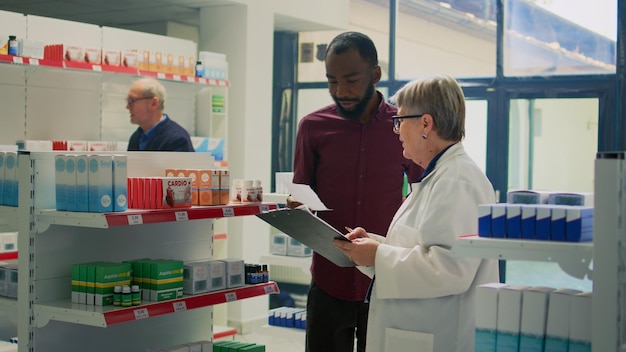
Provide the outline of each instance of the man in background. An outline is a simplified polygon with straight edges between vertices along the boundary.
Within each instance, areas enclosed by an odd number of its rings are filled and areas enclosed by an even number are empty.
[[[343,233],[350,227],[376,228],[379,233],[385,233],[395,212],[401,204],[404,175],[415,181],[424,170],[403,156],[403,148],[393,129],[392,117],[397,111],[396,107],[387,103],[382,94],[374,88],[382,76],[375,45],[368,36],[355,32],[346,32],[335,37],[328,46],[325,57],[326,73],[330,94],[335,103],[313,112],[303,118],[299,124],[296,140],[293,183],[310,185],[330,211],[318,212],[318,216]],[[307,300],[306,352],[352,352],[357,337],[357,351],[365,351],[368,304],[364,302],[371,280],[354,267],[340,267],[314,252],[311,269],[312,279]],[[298,201],[290,198],[288,207],[298,206]]]
[[[163,113],[166,94],[164,86],[158,80],[151,78],[142,78],[135,81],[131,86],[128,92],[126,108],[129,110],[131,122],[139,126],[135,132],[130,136],[127,151],[170,151],[193,152],[194,150],[189,133],[181,126],[169,118],[167,114]]]

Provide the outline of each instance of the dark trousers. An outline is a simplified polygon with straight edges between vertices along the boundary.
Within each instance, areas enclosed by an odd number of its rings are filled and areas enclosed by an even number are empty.
[[[354,352],[355,336],[357,340],[357,352],[365,352],[365,347],[368,312],[369,305],[361,301],[345,301],[331,296],[311,282],[307,300],[306,341],[306,352]]]

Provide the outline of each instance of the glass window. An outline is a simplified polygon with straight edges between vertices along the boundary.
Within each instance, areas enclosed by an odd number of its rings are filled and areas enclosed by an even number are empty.
[[[396,28],[396,78],[407,80],[439,72],[443,72],[457,78],[469,77],[494,76],[496,65],[496,1],[470,1],[466,0],[426,1],[399,0],[399,11]]]
[[[577,74],[607,74],[616,72],[617,0],[599,0],[595,1],[579,0],[542,0],[538,1],[516,0],[507,0],[505,4],[504,29],[504,74],[508,76]]]
[[[579,99],[511,99],[509,130],[509,166],[508,189],[530,189],[555,190],[573,192],[593,192],[594,161],[598,143],[598,100],[594,98]]]
[[[486,172],[486,154],[487,132],[487,102],[483,100],[467,100],[466,105],[465,138],[463,141],[463,145],[467,153],[477,164],[483,172]]]

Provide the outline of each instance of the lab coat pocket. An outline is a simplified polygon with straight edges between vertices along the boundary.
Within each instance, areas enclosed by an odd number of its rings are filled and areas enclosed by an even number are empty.
[[[409,351],[418,352],[434,352],[434,335],[432,334],[413,331],[395,329],[386,327],[385,332],[384,351],[387,352]]]

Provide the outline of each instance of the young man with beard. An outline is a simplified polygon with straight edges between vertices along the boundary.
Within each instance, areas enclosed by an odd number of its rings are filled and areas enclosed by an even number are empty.
[[[402,201],[403,175],[407,174],[410,180],[416,180],[424,170],[403,156],[401,143],[393,131],[392,117],[397,111],[396,107],[387,103],[382,94],[374,88],[382,76],[376,49],[370,38],[362,33],[346,32],[335,37],[328,46],[325,61],[329,92],[335,103],[308,114],[299,122],[294,159],[294,183],[309,185],[331,211],[319,212],[318,216],[340,231],[345,233],[345,227],[363,227],[375,233],[385,233],[392,218]],[[306,352],[352,352],[357,337],[357,351],[365,351],[365,343],[368,308],[365,299],[371,280],[354,267],[340,267],[314,252],[311,269],[312,279],[307,301]],[[299,204],[296,199],[289,207]]]

